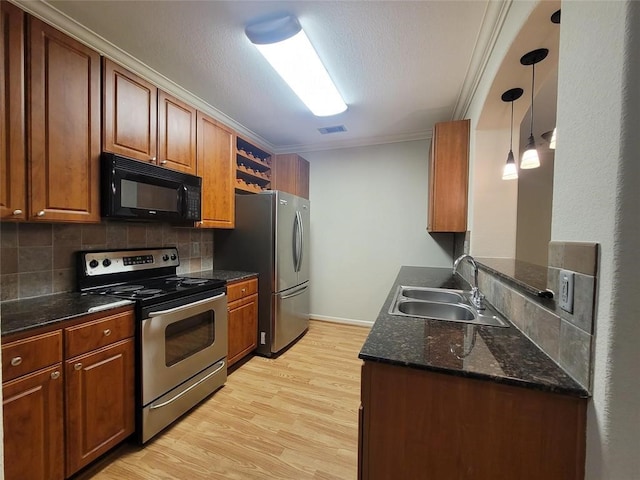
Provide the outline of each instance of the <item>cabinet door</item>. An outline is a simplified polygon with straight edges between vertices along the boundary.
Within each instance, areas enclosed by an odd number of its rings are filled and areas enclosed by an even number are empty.
[[[49,221],[100,222],[99,199],[100,114],[100,57],[98,53],[36,19],[29,16],[29,70],[28,85],[30,97],[29,122],[29,178],[30,220]]]
[[[296,195],[297,189],[297,177],[298,173],[297,164],[297,155],[293,154],[288,154],[284,155],[277,155],[274,162],[273,173],[273,180],[272,189],[279,190]]]
[[[63,417],[63,379],[61,373],[61,365],[57,364],[51,367],[3,384],[4,459],[4,479],[9,480],[58,480],[64,478]]]
[[[257,347],[257,302],[258,296],[255,294],[241,300],[229,304],[228,309],[228,365],[231,366],[252,351]]]
[[[202,177],[202,220],[198,225],[202,227],[223,228],[234,228],[235,220],[235,197],[234,193],[235,177],[235,167],[233,155],[233,149],[234,135],[232,131],[208,116],[198,112],[197,137],[197,175]]]
[[[158,99],[158,164],[193,175],[196,175],[196,109],[162,91],[159,91]]]
[[[298,165],[297,180],[297,195],[305,199],[309,199],[309,186],[310,166],[308,161],[303,158],[299,157]]]
[[[71,475],[123,440],[134,432],[134,342],[131,338],[98,350],[66,361],[65,367],[67,400],[66,404],[67,476]]]
[[[104,150],[139,160],[156,162],[157,136],[157,88],[153,85],[110,60],[105,58],[103,64],[103,106],[104,110],[103,125],[103,146]]]
[[[26,180],[25,131],[24,52],[24,13],[14,5],[4,1],[0,3],[1,20],[0,25],[0,111],[4,117],[0,129],[0,220],[24,220],[26,216]]]
[[[429,161],[429,200],[427,230],[431,232],[466,232],[467,212],[469,131],[470,120],[455,121],[439,123],[435,125]]]

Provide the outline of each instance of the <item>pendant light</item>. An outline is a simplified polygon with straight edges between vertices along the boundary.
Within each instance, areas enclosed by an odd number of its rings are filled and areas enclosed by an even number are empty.
[[[523,88],[513,88],[503,93],[501,97],[502,101],[511,103],[511,112],[510,135],[510,149],[508,154],[507,161],[504,167],[503,172],[502,179],[505,180],[517,179],[518,177],[517,167],[515,161],[512,149],[513,127],[513,102],[521,97],[523,93]]]
[[[535,64],[536,64],[545,59],[548,54],[548,49],[543,48],[541,49],[537,49],[527,53],[521,57],[520,62],[524,66],[532,65],[532,77],[530,119],[530,135],[523,156],[522,154],[520,168],[527,169],[536,168],[540,166],[539,158],[533,134],[534,98],[535,82]]]

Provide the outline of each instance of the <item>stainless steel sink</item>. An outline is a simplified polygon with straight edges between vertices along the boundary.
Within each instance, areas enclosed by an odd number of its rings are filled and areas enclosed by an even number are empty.
[[[407,286],[399,286],[394,297],[389,310],[390,315],[406,316],[481,325],[508,327],[508,323],[488,304],[484,310],[477,310],[470,300],[470,292],[458,290]]]
[[[458,321],[474,321],[478,318],[476,313],[469,307],[460,304],[440,303],[426,301],[404,300],[396,303],[398,311],[408,315],[424,317],[441,320]]]
[[[452,290],[424,288],[420,287],[405,287],[403,286],[400,294],[404,297],[425,301],[445,303],[460,303],[464,301],[464,298],[461,292],[457,292]]]

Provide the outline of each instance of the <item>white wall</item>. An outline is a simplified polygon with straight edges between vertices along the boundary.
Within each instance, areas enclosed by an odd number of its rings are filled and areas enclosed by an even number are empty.
[[[306,153],[302,154],[310,163],[311,237],[311,312],[313,317],[374,322],[401,265],[412,265],[452,267],[452,234],[440,234],[437,241],[426,232],[428,175],[427,162],[429,141],[414,141],[383,145]]]
[[[640,113],[640,66],[638,62],[640,47],[640,3],[628,0],[616,2],[562,2],[558,98],[558,141],[555,159],[552,241],[595,241],[601,245],[596,321],[595,360],[593,398],[588,411],[587,479],[627,480],[640,478],[640,333],[640,305],[638,301],[640,262],[638,251],[640,228],[640,202],[638,192],[640,169],[638,165]]]

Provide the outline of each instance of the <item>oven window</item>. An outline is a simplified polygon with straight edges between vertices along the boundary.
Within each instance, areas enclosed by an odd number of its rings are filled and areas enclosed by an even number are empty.
[[[211,346],[215,340],[215,324],[214,313],[211,309],[207,311],[180,321],[168,325],[165,331],[165,361],[167,368]]]
[[[177,193],[175,189],[129,180],[121,179],[121,206],[123,207],[150,210],[167,211],[176,212],[178,203],[177,197]]]

